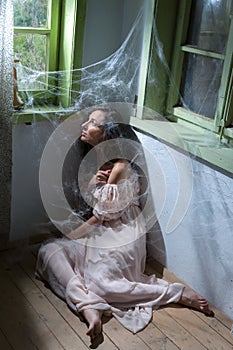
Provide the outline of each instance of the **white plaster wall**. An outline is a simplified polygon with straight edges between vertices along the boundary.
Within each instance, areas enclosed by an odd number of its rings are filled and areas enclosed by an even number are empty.
[[[108,57],[118,49],[127,36],[141,8],[147,0],[87,0],[86,20],[84,33],[83,58],[83,66],[87,66],[98,62]],[[138,37],[138,41],[139,45],[138,48],[141,48],[141,42],[142,38]]]
[[[87,2],[86,19],[84,37],[83,66],[86,66],[95,63],[104,59],[109,56],[120,47],[121,43],[122,14],[123,10],[123,0],[88,0]]]
[[[11,223],[11,229],[10,240],[15,240],[26,239],[31,236],[50,232],[51,225],[45,211],[40,197],[39,182],[39,169],[41,156],[45,145],[51,133],[54,128],[52,124],[48,122],[41,122],[36,124],[28,125],[21,124],[13,126],[13,157],[12,180],[12,200]]]
[[[123,3],[123,13],[122,24],[121,37],[123,41],[132,27],[138,14],[139,14],[142,9],[145,9],[146,4],[149,0],[124,0]],[[139,44],[142,38],[138,38]],[[141,32],[143,32],[142,29]]]
[[[138,79],[143,41],[143,29],[145,21],[145,16],[147,0],[87,0],[86,20],[85,25],[83,45],[83,58],[82,63],[83,67],[88,67],[89,71],[97,75],[89,81],[86,80],[86,71],[83,71],[83,80],[81,84],[81,90],[85,92],[92,86],[95,88],[102,86],[104,91],[107,91],[107,96],[103,97],[109,101],[126,101],[134,103],[135,99],[138,94]],[[94,93],[92,97],[84,96],[85,104],[89,104],[90,98],[92,104],[96,104],[95,97],[100,95]],[[117,72],[117,79],[114,73]]]
[[[149,235],[148,252],[155,258],[165,264],[170,271],[204,296],[215,306],[233,319],[233,266],[232,262],[233,240],[233,179],[193,159],[187,162],[187,156],[177,152],[160,142],[145,135],[140,135],[141,140],[145,148],[149,150],[161,167],[166,185],[164,206],[158,218],[160,231]],[[151,173],[150,178],[154,193],[161,191],[160,183],[156,183],[156,173]],[[168,233],[168,224],[171,218],[171,212],[176,210],[176,219],[172,229]],[[182,201],[179,205],[181,209],[177,208],[177,200],[181,191]],[[158,198],[154,195],[155,207]],[[190,197],[190,179],[192,188]]]

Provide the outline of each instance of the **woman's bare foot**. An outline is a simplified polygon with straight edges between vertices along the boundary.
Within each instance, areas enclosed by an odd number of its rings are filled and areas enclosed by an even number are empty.
[[[194,308],[202,312],[207,315],[212,316],[214,315],[213,311],[210,310],[209,307],[207,300],[200,295],[194,291],[190,289],[185,287],[182,294],[181,298],[178,303],[189,307]]]
[[[90,336],[91,340],[92,340],[102,334],[102,319],[101,321],[102,315],[102,311],[94,309],[87,309],[83,311],[83,314],[85,318],[88,323],[88,330],[86,334],[89,336]]]

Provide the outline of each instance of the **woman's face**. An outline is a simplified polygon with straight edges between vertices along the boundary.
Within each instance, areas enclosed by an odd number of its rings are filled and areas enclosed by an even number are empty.
[[[81,140],[88,143],[93,146],[97,145],[98,144],[104,140],[104,134],[102,126],[105,118],[104,116],[104,112],[100,110],[96,110],[89,115],[89,120],[82,124],[82,129]]]

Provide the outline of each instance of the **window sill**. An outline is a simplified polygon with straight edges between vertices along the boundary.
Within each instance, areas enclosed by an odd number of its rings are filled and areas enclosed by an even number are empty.
[[[12,121],[13,124],[24,124],[22,123],[31,124],[36,122],[45,121],[61,121],[67,118],[70,114],[74,112],[74,110],[70,108],[71,109],[67,108],[66,109],[51,105],[50,106],[46,105],[47,106],[38,106],[34,108],[18,110],[15,110]]]
[[[233,139],[233,126],[229,128],[225,128],[223,134],[225,136]]]
[[[145,133],[161,141],[178,150],[187,152],[199,160],[220,171],[225,173],[231,177],[233,174],[233,147],[220,141],[218,135],[211,131],[197,126],[193,124],[184,125],[184,124],[175,122],[150,120],[143,120],[132,116],[130,124],[140,131]],[[42,121],[62,121],[75,111],[71,109],[60,109],[55,106],[47,106],[45,107],[39,107],[32,109],[17,111],[16,110],[13,116],[12,124],[20,124],[24,123],[29,124]],[[231,129],[224,129],[227,130],[231,137],[233,133]]]
[[[215,129],[214,120],[201,115],[188,110],[182,107],[174,107],[172,113],[175,117],[177,117],[181,120],[183,120],[193,124],[207,129],[212,131],[216,131]]]
[[[143,120],[132,116],[131,121],[131,125],[140,131],[145,133],[159,140],[180,151],[187,152],[193,157],[213,168],[224,173],[229,176],[233,177],[233,147],[219,141],[219,136],[209,130],[190,124],[188,126],[175,122],[148,120]]]

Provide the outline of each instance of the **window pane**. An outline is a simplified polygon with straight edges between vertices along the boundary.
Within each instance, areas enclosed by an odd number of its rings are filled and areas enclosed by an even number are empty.
[[[20,89],[23,89],[22,83],[24,85],[23,81],[25,81],[26,87],[27,89],[31,89],[44,88],[45,78],[46,58],[47,36],[39,34],[29,34],[15,33],[14,38],[14,46],[15,58],[18,59],[21,65],[28,67],[31,72],[34,76],[38,76],[37,72],[44,73],[37,78],[30,79],[29,77],[25,80],[26,77],[20,76],[20,72],[18,72],[18,84]],[[35,80],[41,82],[38,84],[34,84],[34,83],[30,85],[30,81]],[[34,72],[32,70],[36,70]]]
[[[47,14],[48,0],[14,0],[14,25],[16,26],[25,27],[46,28],[48,24],[47,21]]]
[[[214,51],[224,54],[226,46],[230,23],[230,15],[233,9],[233,0],[196,0],[192,2],[192,7],[191,20],[187,44],[190,45],[194,45],[202,49]]]
[[[211,58],[193,54],[186,54],[185,59],[185,69],[186,73],[183,78],[181,95],[183,96],[183,103],[182,103],[185,108],[197,113],[213,119],[215,115],[218,93],[220,85],[221,78],[223,65],[223,61],[221,60]]]

